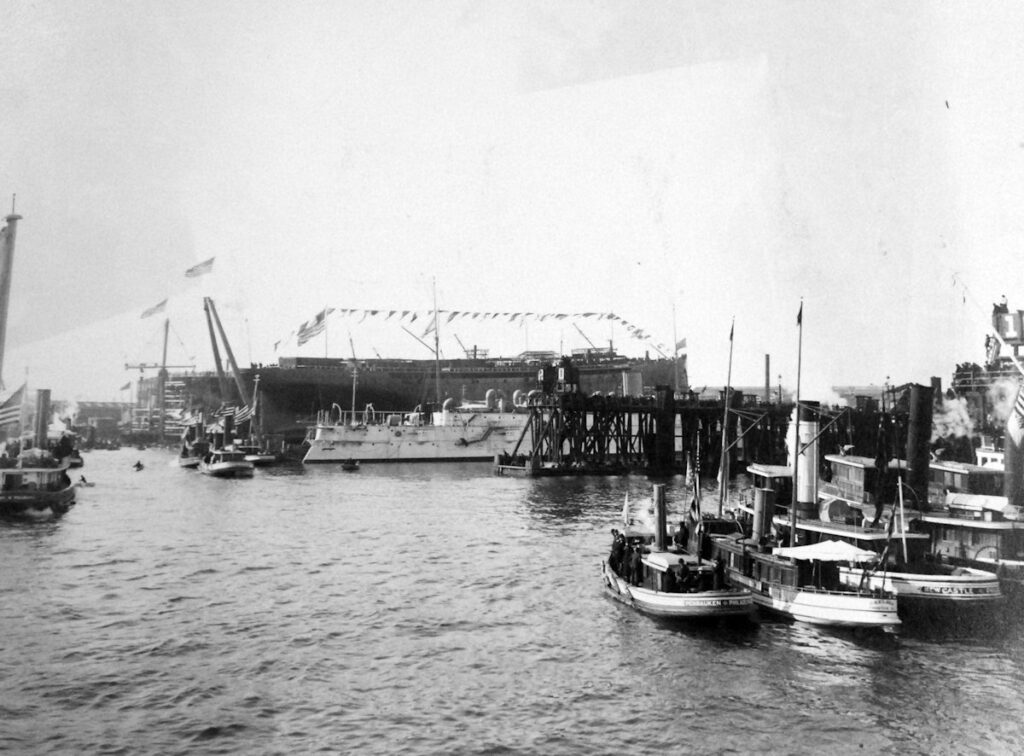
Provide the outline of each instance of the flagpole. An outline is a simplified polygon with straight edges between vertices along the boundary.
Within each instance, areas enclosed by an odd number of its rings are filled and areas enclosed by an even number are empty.
[[[674,368],[675,392],[677,395],[680,391],[679,369],[678,362],[678,353],[679,349],[678,344],[676,314],[676,309],[674,300],[673,298],[672,305],[673,337],[674,351]]]
[[[800,447],[800,391],[802,360],[802,297],[797,319],[798,331],[798,364],[795,405],[795,421],[793,475],[793,484],[792,499],[790,503],[790,530],[789,547],[796,546],[796,508],[798,492],[798,478]]]
[[[440,362],[438,324],[437,296],[436,291],[436,278],[431,280],[433,285],[434,319],[434,331],[435,337],[434,341],[435,363],[435,386],[436,402],[438,406],[438,412],[441,408],[441,387]]]
[[[734,318],[733,317],[729,339],[729,355],[727,381],[723,399],[722,446],[719,470],[720,478],[718,517],[722,516],[728,487],[729,469],[727,447],[728,449],[728,413],[731,395],[731,370],[733,354]]]

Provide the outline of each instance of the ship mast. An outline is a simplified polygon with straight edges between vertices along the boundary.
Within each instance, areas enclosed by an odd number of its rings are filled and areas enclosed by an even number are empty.
[[[12,198],[12,206],[11,213],[5,217],[7,225],[0,232],[0,387],[3,387],[2,373],[10,292],[17,223],[23,217],[15,213],[14,206],[14,198]]]
[[[438,326],[438,317],[436,287],[436,278],[433,282],[434,320],[434,342],[435,364],[435,393],[436,403],[440,409],[441,401],[441,379]]]

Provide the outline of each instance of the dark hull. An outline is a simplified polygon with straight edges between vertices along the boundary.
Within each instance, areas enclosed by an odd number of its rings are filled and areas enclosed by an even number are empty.
[[[352,407],[352,371],[347,361],[330,359],[303,360],[281,359],[281,365],[242,369],[244,385],[250,393],[258,373],[263,433],[294,443],[301,442],[319,410],[330,409],[334,403],[345,409]],[[361,410],[371,403],[377,411],[410,411],[417,405],[433,400],[435,392],[435,362],[426,360],[367,360],[359,366],[356,390],[356,409]],[[441,395],[480,401],[490,389],[500,392],[510,404],[516,391],[525,393],[538,388],[538,365],[522,363],[502,366],[499,361],[473,360],[454,360],[441,363]],[[675,367],[672,360],[621,360],[598,363],[573,363],[580,371],[580,388],[584,393],[623,394],[623,373],[632,374],[632,385],[648,388],[674,384]],[[216,375],[204,374],[170,377],[184,384],[186,406],[216,408],[222,400]],[[231,380],[227,402],[238,402],[235,386]]]

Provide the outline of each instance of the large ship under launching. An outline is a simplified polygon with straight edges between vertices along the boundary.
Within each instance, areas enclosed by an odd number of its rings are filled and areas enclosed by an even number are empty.
[[[429,403],[453,397],[457,404],[481,400],[491,389],[511,407],[515,396],[543,388],[543,371],[563,358],[554,352],[526,352],[513,357],[448,359],[361,359],[282,357],[273,365],[252,365],[239,369],[241,380],[251,395],[258,383],[258,410],[264,433],[288,443],[300,443],[319,412],[335,405],[363,410],[370,404],[375,411],[408,412],[419,406],[426,412]],[[652,392],[655,385],[679,386],[686,390],[686,357],[653,359],[624,357],[610,347],[572,351],[571,364],[578,369],[580,389],[587,393],[637,396]],[[216,373],[169,374],[164,389],[166,407],[207,409],[238,401],[231,383],[223,389]],[[160,386],[156,378],[140,381],[139,406],[158,407]]]

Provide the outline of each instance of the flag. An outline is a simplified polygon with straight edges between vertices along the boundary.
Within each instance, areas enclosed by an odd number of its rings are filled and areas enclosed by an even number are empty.
[[[142,318],[146,318],[164,311],[168,300],[166,299],[159,303],[149,308],[142,313],[140,317]]]
[[[326,326],[326,317],[331,310],[326,308],[317,314],[312,322],[307,321],[299,328],[297,336],[297,344],[301,346],[324,331]]]
[[[1019,447],[1024,437],[1024,386],[1018,389],[1013,409],[1007,420],[1006,429],[1007,433],[1012,439],[1015,445]]]
[[[248,420],[253,416],[253,409],[246,404],[241,408],[236,408],[234,416],[235,423],[239,424]]]
[[[796,322],[798,326],[802,325],[802,307],[803,305],[802,300],[800,306],[798,313]]]
[[[125,384],[118,390],[122,391],[129,390],[131,387],[131,381],[130,381]]]
[[[22,406],[25,388],[24,383],[20,388],[11,395],[0,407],[0,425],[5,425],[21,421]]]
[[[186,270],[185,275],[187,277],[192,278],[201,276],[212,271],[214,259],[214,257],[212,257],[207,260],[200,263]]]
[[[731,325],[729,337],[730,342],[732,342],[734,337],[734,319]]]
[[[686,349],[686,339],[684,338],[676,342],[675,349],[678,350],[682,350]]]

